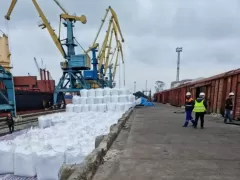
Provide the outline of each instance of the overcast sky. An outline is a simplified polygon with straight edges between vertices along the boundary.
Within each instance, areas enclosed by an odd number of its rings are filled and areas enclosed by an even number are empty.
[[[69,13],[80,15],[84,14],[87,18],[87,24],[76,23],[75,36],[79,43],[86,49],[92,43],[106,9],[110,4],[117,13],[125,41],[123,46],[126,71],[126,86],[132,90],[136,80],[137,90],[142,90],[148,80],[148,88],[154,89],[154,82],[160,79],[166,83],[166,88],[176,79],[177,59],[176,47],[183,47],[183,51],[181,55],[180,79],[203,77],[211,76],[226,71],[238,68],[240,56],[239,50],[240,46],[240,0],[235,0],[139,0],[59,0]],[[11,19],[8,23],[9,29],[10,46],[12,54],[13,73],[15,76],[31,74],[32,75],[37,75],[37,70],[32,57],[36,57],[40,61],[41,57],[50,71],[57,83],[62,73],[59,64],[62,59],[60,54],[46,30],[41,30],[37,25],[40,20],[31,0],[19,0],[12,14]],[[54,28],[58,33],[58,26],[60,10],[52,0],[38,0],[39,4]],[[7,27],[3,17],[7,11],[11,0],[1,0],[0,5],[0,29],[6,32]],[[121,88],[123,85],[123,72],[121,72]],[[102,31],[100,41],[106,33]],[[117,84],[119,77],[119,72],[117,72]],[[106,23],[103,30],[107,29]]]

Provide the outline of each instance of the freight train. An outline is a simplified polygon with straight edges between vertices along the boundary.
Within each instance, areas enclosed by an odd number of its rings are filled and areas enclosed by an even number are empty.
[[[240,120],[240,69],[237,69],[207,78],[201,80],[180,85],[180,86],[159,92],[154,94],[154,98],[156,102],[163,103],[168,103],[174,106],[185,106],[185,96],[186,92],[191,92],[193,98],[197,98],[200,92],[205,92],[206,96],[206,99],[208,103],[208,113],[214,113],[224,115],[225,101],[227,97],[230,92],[234,92],[235,95],[234,100],[233,118],[239,120]]]

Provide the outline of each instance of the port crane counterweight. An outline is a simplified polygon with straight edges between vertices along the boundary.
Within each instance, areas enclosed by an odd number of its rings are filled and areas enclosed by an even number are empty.
[[[85,15],[79,16],[75,16],[69,15],[66,11],[60,4],[57,0],[53,0],[60,8],[64,12],[60,16],[60,23],[63,19],[63,24],[67,31],[67,38],[63,40],[60,40],[60,37],[58,37],[51,26],[46,17],[39,6],[36,0],[32,0],[33,3],[43,23],[39,25],[42,29],[46,28],[55,44],[65,60],[65,61],[60,63],[63,73],[56,87],[54,94],[54,105],[65,103],[64,98],[64,94],[67,92],[78,92],[82,89],[89,89],[90,87],[89,83],[84,79],[82,71],[90,69],[90,62],[89,57],[86,53],[84,54],[76,54],[75,49],[76,45],[73,33],[74,22],[78,21],[82,22],[84,25],[87,21]],[[5,17],[8,20],[10,20],[10,16],[16,4],[17,0],[12,0],[10,7]],[[65,51],[64,46],[66,46],[67,52]],[[59,28],[59,30],[61,26],[61,22]],[[60,31],[58,35],[60,36]]]

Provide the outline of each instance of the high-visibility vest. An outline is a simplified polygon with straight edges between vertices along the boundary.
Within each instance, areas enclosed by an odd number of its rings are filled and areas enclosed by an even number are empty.
[[[195,103],[193,111],[196,112],[205,112],[206,110],[205,106],[204,105],[204,100],[200,101],[202,102],[197,102],[195,99]]]

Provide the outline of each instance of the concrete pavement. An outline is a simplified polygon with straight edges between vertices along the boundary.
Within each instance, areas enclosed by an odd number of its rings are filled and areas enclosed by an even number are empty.
[[[206,118],[205,125],[205,129],[195,129],[190,126],[186,128],[182,127],[184,120],[184,114],[174,112],[180,109],[166,105],[158,105],[155,107],[149,107],[136,109],[126,126],[122,131],[106,156],[104,164],[100,166],[93,179],[96,180],[181,180],[236,180],[240,179],[240,126],[224,124],[221,120],[208,116]]]

